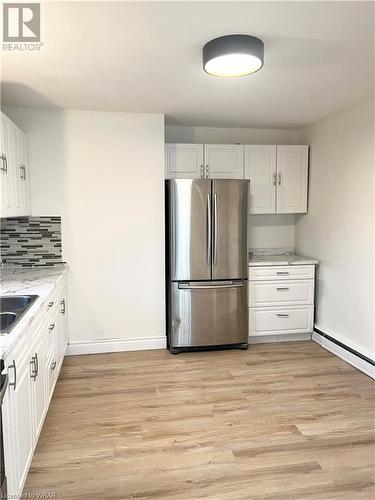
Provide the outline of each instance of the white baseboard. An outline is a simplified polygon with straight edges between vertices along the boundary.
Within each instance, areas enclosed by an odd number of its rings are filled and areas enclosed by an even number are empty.
[[[248,336],[248,343],[251,344],[264,343],[279,342],[300,341],[311,340],[311,333],[301,333],[297,334],[282,334],[268,335],[264,335]]]
[[[118,352],[157,349],[166,349],[166,336],[161,337],[130,339],[103,339],[92,341],[87,341],[69,342],[66,355],[76,355],[101,353]]]
[[[313,332],[312,339],[322,347],[332,353],[375,380],[375,367],[369,363],[364,360],[341,347],[319,334]]]

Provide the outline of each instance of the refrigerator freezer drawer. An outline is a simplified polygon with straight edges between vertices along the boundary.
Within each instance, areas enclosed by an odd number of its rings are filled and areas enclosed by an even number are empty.
[[[313,304],[314,300],[314,280],[292,280],[287,281],[267,281],[249,282],[249,307],[268,306],[301,305]]]
[[[198,347],[246,343],[248,339],[248,315],[247,292],[247,280],[230,282],[226,281],[207,282],[171,283],[171,288],[170,343],[171,347]]]
[[[284,307],[272,308],[249,308],[249,336],[259,335],[276,334],[301,333],[311,333],[313,328],[314,305],[306,306]]]

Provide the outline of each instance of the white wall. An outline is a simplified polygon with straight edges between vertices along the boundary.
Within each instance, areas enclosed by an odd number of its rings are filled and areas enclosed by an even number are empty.
[[[294,237],[295,233],[295,214],[263,215],[259,214],[250,216],[249,223],[249,247],[252,249],[267,248],[271,249],[281,248],[285,249],[288,248],[293,249],[295,245]]]
[[[199,127],[175,126],[165,126],[165,142],[197,143],[230,144],[234,143],[249,144],[299,144],[299,135],[298,130],[285,129],[231,128]]]
[[[301,141],[311,145],[310,156],[309,208],[306,215],[296,216],[296,247],[299,252],[318,258],[320,262],[318,282],[316,327],[369,357],[373,357],[375,352],[374,311],[374,174],[375,167],[374,146],[374,100],[362,104],[353,110],[337,114],[301,131]]]
[[[63,258],[69,263],[69,322],[70,340],[74,342],[115,339],[119,341],[146,338],[154,341],[149,345],[163,345],[165,338],[164,303],[164,226],[163,190],[164,182],[164,117],[160,114],[143,114],[35,109],[24,110],[23,124],[28,125],[33,215],[62,215]],[[20,110],[7,109],[8,114],[20,123],[21,118]]]

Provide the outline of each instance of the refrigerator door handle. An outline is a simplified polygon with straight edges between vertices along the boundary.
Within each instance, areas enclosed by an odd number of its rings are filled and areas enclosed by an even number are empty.
[[[214,202],[213,206],[214,210],[214,221],[213,234],[214,238],[213,251],[213,265],[216,265],[217,261],[218,238],[218,214],[217,207],[218,203],[217,198],[217,193],[214,193]]]
[[[211,196],[209,193],[207,196],[207,249],[207,264],[211,266],[211,256],[212,236],[212,232],[211,211]]]
[[[194,284],[196,285],[191,285],[187,283],[179,283],[178,286],[179,289],[189,289],[187,290],[194,289],[212,289],[233,288],[241,288],[244,286],[243,282],[235,282],[235,283],[216,285],[202,285]]]

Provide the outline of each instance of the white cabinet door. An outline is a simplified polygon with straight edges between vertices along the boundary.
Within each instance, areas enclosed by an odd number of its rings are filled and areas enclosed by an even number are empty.
[[[205,169],[206,177],[217,179],[244,179],[244,145],[226,145],[218,144],[220,145],[205,144]]]
[[[169,143],[165,145],[166,178],[203,178],[204,175],[203,170],[203,144],[180,144],[182,143],[174,144]]]
[[[16,203],[14,162],[15,164],[14,135],[13,123],[1,112],[1,157],[0,161],[1,197],[1,216],[4,217],[15,215],[14,211]]]
[[[250,146],[245,146],[245,178],[250,180],[250,213],[255,214],[270,214],[275,213],[276,209],[276,145],[252,145]]]
[[[8,436],[6,442],[12,441],[14,447],[6,451],[6,467],[10,462],[9,479],[9,485],[8,494],[16,497],[22,493],[22,489],[26,478],[33,451],[33,430],[32,425],[33,421],[32,414],[31,394],[30,361],[28,357],[21,364],[15,363],[15,370],[10,360],[8,366],[8,374],[10,383],[15,385],[9,385],[7,392],[7,397],[4,403],[5,407],[5,432]]]
[[[33,415],[33,439],[35,446],[43,424],[46,411],[46,381],[45,366],[46,362],[45,357],[45,351],[44,347],[45,341],[43,334],[45,330],[41,329],[40,334],[37,334],[37,339],[31,351],[32,356],[31,365],[32,374],[31,375],[32,382],[31,383],[31,392]]]
[[[277,213],[303,213],[307,212],[307,195],[308,173],[308,146],[291,146],[277,146]]]
[[[60,297],[59,302],[59,329],[58,334],[59,332],[58,343],[58,363],[59,367],[61,367],[65,354],[68,340],[67,335],[67,325],[66,306],[67,308],[66,301],[66,294],[64,290]]]
[[[18,194],[17,199],[18,203],[17,206],[20,212],[20,215],[30,215],[30,186],[28,158],[27,138],[25,133],[21,130],[15,127],[16,160],[17,186],[17,192]]]

